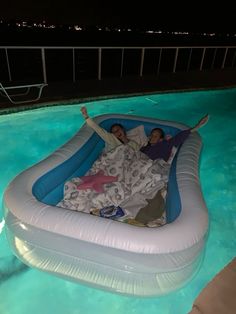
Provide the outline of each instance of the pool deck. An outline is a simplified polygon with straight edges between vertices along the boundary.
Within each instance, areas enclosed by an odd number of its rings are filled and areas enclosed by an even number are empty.
[[[193,90],[216,89],[236,87],[236,68],[229,70],[221,70],[194,72],[178,73],[161,73],[155,77],[144,77],[114,78],[98,80],[89,80],[79,81],[75,83],[66,81],[66,82],[49,83],[48,86],[44,87],[40,100],[36,102],[13,104],[5,97],[0,96],[0,112],[1,114],[32,108],[36,108],[47,105],[51,105],[61,103],[72,103],[88,101],[94,99],[99,99],[146,94],[162,92],[167,92]],[[25,100],[26,98],[20,98]]]
[[[232,314],[236,313],[236,283],[236,258],[234,258],[228,265],[216,275],[213,279],[202,291],[199,295],[194,302],[191,312],[188,314]]]

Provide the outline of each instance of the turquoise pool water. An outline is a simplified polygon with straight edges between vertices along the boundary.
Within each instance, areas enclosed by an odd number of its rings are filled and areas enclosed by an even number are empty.
[[[91,116],[106,113],[125,113],[155,117],[161,119],[174,120],[192,126],[206,113],[210,113],[210,120],[206,126],[199,131],[204,143],[202,152],[200,168],[200,176],[203,192],[209,212],[210,220],[210,229],[206,247],[206,253],[201,268],[195,277],[183,288],[166,296],[145,299],[122,296],[98,290],[66,281],[25,266],[13,256],[6,240],[1,209],[0,213],[0,314],[50,314],[54,313],[61,314],[122,314],[129,313],[142,314],[146,313],[153,314],[184,314],[189,312],[196,297],[203,288],[236,254],[236,239],[235,235],[236,219],[236,89],[189,92],[179,93],[157,94],[133,97],[90,102],[86,104],[88,110]],[[50,107],[0,116],[0,167],[1,171],[0,190],[0,201],[2,201],[3,192],[8,184],[18,173],[42,159],[68,140],[84,122],[80,113],[81,104]]]

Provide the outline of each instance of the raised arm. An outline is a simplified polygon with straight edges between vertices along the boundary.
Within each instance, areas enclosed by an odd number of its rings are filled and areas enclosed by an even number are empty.
[[[203,126],[207,123],[209,119],[209,115],[208,114],[199,120],[199,121],[195,126],[189,129],[185,130],[184,130],[180,132],[175,136],[169,139],[168,142],[172,145],[177,147],[183,143],[186,140],[190,133],[197,131],[199,128]]]
[[[87,109],[84,105],[83,108],[82,106],[80,110],[84,118],[87,119],[89,118],[87,111]]]
[[[83,106],[80,110],[87,123],[104,141],[110,140],[106,138],[108,137],[109,139],[111,136],[111,134],[104,129],[102,128],[89,117],[87,110],[87,108]]]
[[[208,121],[209,120],[209,116],[208,114],[206,115],[202,118],[201,118],[197,124],[189,130],[192,132],[195,132],[196,131],[201,127],[205,125]]]
[[[115,147],[117,145],[117,141],[119,144],[119,142],[114,136],[114,135],[102,128],[89,117],[86,107],[82,106],[80,110],[87,123],[102,139],[108,144]]]

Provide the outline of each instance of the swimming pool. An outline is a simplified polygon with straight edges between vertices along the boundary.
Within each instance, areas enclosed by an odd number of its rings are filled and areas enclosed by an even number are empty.
[[[236,108],[235,104],[236,96],[236,88],[225,90],[189,92],[181,93],[158,94],[90,102],[86,104],[91,116],[106,113],[128,113],[178,121],[192,126],[207,111],[211,117],[209,124],[199,131],[203,139],[203,147],[200,171],[201,182],[210,217],[210,231],[207,243],[206,254],[201,269],[191,282],[182,289],[163,297],[146,299],[125,297],[105,292],[69,282],[26,267],[14,258],[8,246],[5,236],[3,222],[0,226],[1,233],[0,238],[0,298],[0,314],[51,313],[67,314],[108,313],[147,313],[162,313],[181,314],[186,313],[190,310],[194,299],[206,284],[235,256],[236,248],[235,232],[236,210],[236,163],[235,159],[236,143],[235,134]],[[0,164],[1,170],[0,193],[1,200],[4,189],[13,177],[24,169],[45,157],[71,137],[77,130],[83,122],[79,109],[80,105],[67,105],[39,109],[12,114],[0,116],[0,133],[1,141]]]

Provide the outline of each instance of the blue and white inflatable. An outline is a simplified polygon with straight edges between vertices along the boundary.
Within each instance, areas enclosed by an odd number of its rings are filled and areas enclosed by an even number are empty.
[[[103,142],[93,130],[84,124],[75,136],[67,143],[44,160],[18,175],[10,184],[4,194],[4,208],[7,236],[11,247],[15,255],[25,264],[64,278],[114,292],[135,296],[158,296],[182,287],[198,270],[203,256],[208,229],[208,213],[201,190],[198,171],[201,148],[201,138],[197,132],[192,133],[180,148],[172,163],[168,185],[166,205],[167,224],[158,228],[150,228],[140,227],[84,213],[61,208],[56,206],[63,197],[63,186],[66,181],[74,177],[83,176],[100,154],[104,146]],[[153,127],[162,127],[166,133],[173,135],[187,126],[177,123],[136,116],[112,114],[98,116],[94,120],[108,130],[113,123],[122,123],[127,130],[143,124],[147,135]]]

